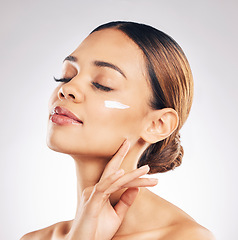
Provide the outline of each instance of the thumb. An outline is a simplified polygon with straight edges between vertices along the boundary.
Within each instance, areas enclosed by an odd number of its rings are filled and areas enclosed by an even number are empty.
[[[131,205],[132,205],[139,191],[139,188],[128,188],[121,196],[119,202],[115,205],[114,209],[121,221],[122,221]]]

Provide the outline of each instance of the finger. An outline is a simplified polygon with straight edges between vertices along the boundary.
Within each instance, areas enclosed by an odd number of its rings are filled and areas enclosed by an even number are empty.
[[[103,181],[97,183],[94,187],[90,197],[88,201],[88,206],[92,209],[94,209],[94,205],[95,206],[99,207],[101,203],[102,204],[109,198],[110,194],[104,192],[108,189],[108,188],[124,174],[124,170],[122,169],[121,169],[116,172],[112,174],[106,179]]]
[[[110,186],[109,187],[105,192],[106,194],[110,194],[122,188],[123,188],[124,185],[130,182],[135,179],[136,179],[145,174],[149,172],[149,167],[150,166],[146,165],[144,166],[143,166],[138,169],[132,171],[128,173],[121,177]]]
[[[121,221],[123,220],[128,210],[133,203],[136,198],[137,194],[138,194],[139,190],[138,188],[128,188],[121,196],[119,202],[115,205],[114,209]]]
[[[124,158],[128,152],[130,147],[130,144],[128,140],[125,140],[117,152],[114,156],[109,162],[106,166],[102,175],[100,179],[100,181],[106,178],[110,175],[118,170]]]
[[[122,186],[122,188],[140,187],[152,187],[158,184],[158,179],[154,178],[138,178],[136,179],[135,179],[130,182],[129,182]]]

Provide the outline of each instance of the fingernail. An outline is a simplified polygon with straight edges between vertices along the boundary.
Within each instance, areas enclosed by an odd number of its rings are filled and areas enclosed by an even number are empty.
[[[143,170],[148,169],[149,172],[150,167],[149,169],[149,165],[145,165],[141,167],[138,169]]]

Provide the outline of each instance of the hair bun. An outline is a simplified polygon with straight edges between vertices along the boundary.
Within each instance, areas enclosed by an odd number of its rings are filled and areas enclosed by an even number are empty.
[[[165,172],[173,169],[181,165],[183,155],[184,155],[183,147],[181,146],[180,135],[178,132],[174,137],[174,135],[169,137],[169,138],[151,145],[148,147],[142,155],[140,161],[139,159],[138,167],[148,164],[150,167],[150,174],[161,172]]]

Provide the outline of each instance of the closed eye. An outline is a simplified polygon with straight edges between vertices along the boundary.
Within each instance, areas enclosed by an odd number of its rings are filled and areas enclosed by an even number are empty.
[[[102,85],[96,82],[92,82],[93,86],[100,90],[108,92],[109,91],[114,90],[110,88]]]
[[[114,90],[110,88],[102,85],[96,82],[92,82],[92,85],[96,88],[100,90],[108,92],[112,90]],[[57,82],[62,82],[67,83],[73,79],[71,78],[62,78],[58,79],[54,77],[54,80]]]
[[[65,82],[65,83],[69,82],[72,78],[62,78],[58,79],[54,77],[53,77],[56,82]]]

